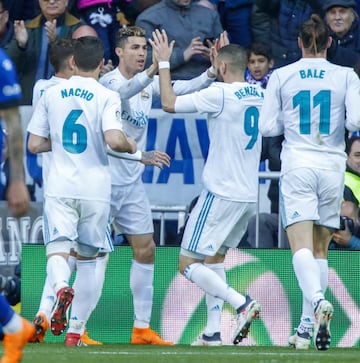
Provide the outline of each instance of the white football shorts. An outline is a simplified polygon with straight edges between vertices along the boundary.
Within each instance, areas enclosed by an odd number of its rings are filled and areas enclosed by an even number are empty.
[[[154,232],[153,222],[151,208],[144,186],[140,178],[135,183],[124,186],[120,186],[112,185],[111,201],[111,216],[115,229],[121,233],[131,235],[150,234]]]
[[[105,243],[106,239],[106,231],[109,219],[110,206],[108,202],[73,199],[71,198],[64,198],[46,197],[44,201],[44,226],[43,231],[45,244],[58,240],[62,240],[77,241],[83,244],[98,248],[107,248]]]
[[[314,221],[315,224],[332,228],[339,228],[340,212],[343,195],[344,181],[344,173],[322,169],[306,168],[298,168],[288,172],[280,177],[280,208],[283,224],[285,228],[295,223],[305,221]]]
[[[206,256],[214,256],[219,250],[223,255],[227,248],[233,248],[237,247],[246,230],[250,217],[254,215],[256,211],[256,203],[238,202],[228,200],[220,199],[207,190],[203,190],[200,195],[198,200],[190,215],[186,225],[181,245],[181,248],[188,252]],[[221,251],[222,247],[226,247],[225,251]]]

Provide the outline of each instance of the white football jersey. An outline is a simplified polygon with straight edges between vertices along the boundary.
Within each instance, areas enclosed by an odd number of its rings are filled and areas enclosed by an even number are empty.
[[[210,142],[208,156],[204,168],[202,178],[205,188],[220,198],[243,202],[256,202],[258,193],[258,172],[261,149],[261,136],[258,129],[258,121],[265,90],[258,86],[242,82],[226,83],[216,82],[208,88],[192,94],[176,97],[175,112],[192,112],[207,113],[208,129]]]
[[[39,79],[35,84],[33,90],[32,107],[35,108],[39,100],[46,90],[51,87],[67,79],[55,76],[53,76],[49,79]]]
[[[118,68],[112,71],[107,73],[100,79],[100,83],[112,90],[119,92],[121,99],[122,120],[125,133],[136,140],[138,146],[138,150],[145,151],[149,116],[151,109],[153,96],[160,96],[159,76],[154,76],[152,79],[147,76],[146,71],[139,73],[130,79],[126,79],[120,72]],[[141,177],[144,169],[144,165],[137,162],[121,159],[109,156],[112,176],[112,184],[117,185],[129,185]],[[176,94],[182,94],[192,92],[206,87],[213,82],[213,79],[208,77],[206,72],[193,79],[184,81],[178,80],[173,83],[173,87]]]
[[[51,136],[52,150],[52,158],[47,183],[46,196],[104,201],[108,202],[110,198],[110,189],[111,185],[110,174],[103,133],[108,130],[122,130],[120,103],[120,99],[117,93],[107,89],[98,83],[95,79],[74,76],[48,89],[40,99],[28,126],[28,132],[44,137]]]
[[[32,102],[33,112],[35,109],[37,104],[41,97],[47,89],[51,87],[60,83],[61,82],[67,79],[59,77],[53,76],[49,79],[39,79],[35,84],[33,90],[33,97]],[[41,153],[42,169],[42,175],[44,195],[46,190],[47,184],[47,179],[50,163],[51,165],[51,152],[45,152]]]
[[[350,132],[360,129],[360,114],[359,110],[360,94],[360,82],[358,77],[352,69],[335,65],[322,58],[303,58],[293,64],[274,70],[267,85],[266,95],[260,116],[259,127],[263,136],[273,136],[284,133],[285,138],[281,153],[282,173],[300,167],[316,167],[329,170],[344,171],[346,160],[344,131],[346,127]]]

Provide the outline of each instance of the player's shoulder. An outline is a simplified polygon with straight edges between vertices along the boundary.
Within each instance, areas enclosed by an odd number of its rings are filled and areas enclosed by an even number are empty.
[[[118,70],[118,68],[116,68],[111,71],[106,73],[102,76],[101,76],[99,80],[100,84],[101,84],[107,87],[112,85],[112,84],[121,82],[122,79],[121,74]]]

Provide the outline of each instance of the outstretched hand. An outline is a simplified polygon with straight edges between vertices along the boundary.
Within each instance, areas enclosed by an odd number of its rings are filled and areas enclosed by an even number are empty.
[[[214,42],[212,48],[211,46],[210,60],[212,64],[213,65],[214,65],[214,61],[217,56],[219,49],[225,46],[230,44],[230,43],[227,32],[225,31],[220,34],[220,36]]]
[[[149,41],[151,45],[153,50],[153,54],[157,62],[168,61],[169,61],[172,53],[175,42],[174,40],[169,43],[167,35],[164,29],[161,31],[157,29],[156,30],[152,32],[153,39],[149,39]]]
[[[153,151],[146,151],[142,152],[142,157],[140,161],[145,165],[155,166],[159,168],[159,169],[163,169],[164,165],[168,167],[170,166],[170,157],[167,153],[156,150],[151,150]]]

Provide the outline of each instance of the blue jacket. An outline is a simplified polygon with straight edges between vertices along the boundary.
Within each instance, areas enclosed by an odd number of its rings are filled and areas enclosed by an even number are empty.
[[[275,63],[275,67],[283,66],[298,60],[301,56],[301,51],[298,46],[297,41],[300,25],[309,18],[312,13],[316,12],[321,14],[321,0],[255,0],[255,5],[256,12],[252,13],[254,40],[266,42],[271,44],[272,51]],[[268,24],[264,28],[263,24]]]
[[[354,67],[357,62],[360,58],[360,30],[359,21],[360,20],[356,19],[347,34],[345,34],[342,38],[338,38],[332,31],[330,34],[333,39],[332,46],[328,49],[327,56],[328,60],[336,64],[344,66]]]

